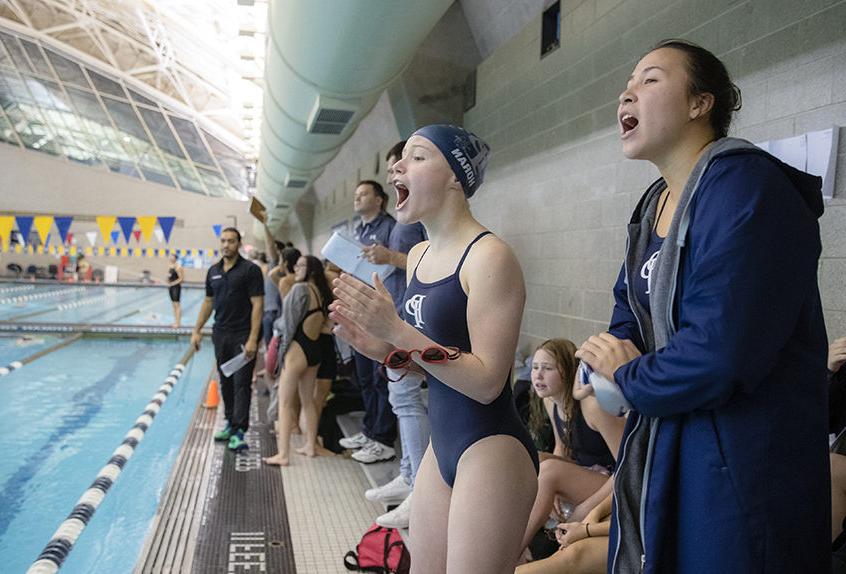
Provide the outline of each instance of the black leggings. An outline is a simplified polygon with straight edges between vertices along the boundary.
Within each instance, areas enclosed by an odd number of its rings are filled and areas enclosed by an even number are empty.
[[[251,385],[255,359],[228,377],[224,376],[218,367],[242,352],[241,346],[245,344],[250,332],[235,333],[222,331],[214,331],[212,336],[220,381],[221,393],[224,405],[225,418],[233,430],[247,431],[249,427],[249,418],[251,398]]]

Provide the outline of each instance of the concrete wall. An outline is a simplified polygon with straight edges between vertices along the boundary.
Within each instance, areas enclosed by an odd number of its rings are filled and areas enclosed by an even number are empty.
[[[42,153],[0,144],[0,213],[23,215],[65,215],[77,217],[71,227],[79,246],[88,246],[85,231],[99,230],[93,218],[99,215],[132,216],[173,216],[177,218],[168,246],[176,248],[192,248],[215,249],[219,243],[211,228],[215,224],[231,225],[236,216],[239,229],[251,228],[247,201],[212,198],[125,176],[95,169]],[[121,268],[121,280],[136,280],[142,269],[150,270],[155,278],[166,276],[167,259],[90,257],[95,268],[113,264]],[[31,263],[46,265],[57,262],[55,256],[30,256],[9,254],[1,256],[3,270],[8,262],[15,261],[25,266]],[[205,270],[186,269],[187,280],[204,280]],[[165,247],[153,237],[149,244],[141,243],[140,247]],[[106,245],[99,237],[96,245]],[[248,234],[244,242],[253,241]],[[133,239],[129,246],[137,245]]]
[[[529,291],[522,332],[523,349],[551,336],[566,336],[577,342],[606,327],[612,305],[611,287],[618,271],[625,243],[624,225],[636,200],[658,173],[646,163],[625,160],[621,154],[615,122],[616,99],[639,56],[661,38],[679,36],[701,43],[723,59],[743,92],[743,105],[731,134],[758,142],[846,124],[846,2],[774,0],[733,1],[665,0],[563,0],[561,47],[540,61],[540,15],[489,56],[478,69],[477,106],[464,116],[466,126],[488,140],[494,151],[485,185],[472,204],[476,215],[511,244],[522,262]],[[846,335],[846,173],[846,138],[841,137],[836,191],[821,222],[824,248],[820,269],[820,283],[830,337]]]
[[[615,121],[617,98],[638,58],[660,39],[679,36],[701,43],[722,58],[743,91],[744,103],[731,134],[758,142],[846,124],[846,1],[745,0],[562,0],[561,47],[540,60],[540,12],[546,3],[539,0],[462,0],[462,7],[483,56],[488,55],[477,70],[477,105],[465,115],[465,125],[489,141],[494,151],[484,186],[471,203],[477,217],[512,245],[523,265],[528,291],[520,346],[525,352],[546,337],[563,336],[578,342],[606,328],[612,307],[611,289],[622,259],[625,240],[624,225],[642,191],[658,174],[648,163],[624,160],[620,149]],[[382,152],[395,140],[389,110],[378,106],[363,124],[367,136],[353,138],[320,180],[313,232],[318,249],[332,225],[351,215],[352,187],[360,177],[371,176],[375,152]],[[830,338],[846,335],[846,171],[846,129],[841,132],[835,196],[821,221],[824,250],[820,268],[820,282]],[[529,22],[514,33],[514,21]]]

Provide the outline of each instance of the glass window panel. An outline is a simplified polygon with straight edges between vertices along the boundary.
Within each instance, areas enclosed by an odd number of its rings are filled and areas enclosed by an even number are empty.
[[[214,162],[212,158],[193,123],[184,119],[169,115],[172,124],[192,160],[206,165],[213,166]]]
[[[0,40],[1,38],[13,62],[18,69],[24,71],[33,71],[16,38],[10,35],[0,33]]]
[[[0,113],[0,141],[12,144],[18,146],[18,141],[15,135],[14,128],[2,113]]]
[[[142,166],[141,170],[146,180],[155,182],[163,184],[171,187],[175,187],[174,183],[170,176],[165,173],[160,172],[144,166]]]
[[[137,103],[144,104],[152,107],[157,109],[157,104],[154,100],[149,99],[131,88],[127,88],[128,91],[133,101]]]
[[[242,194],[246,193],[246,182],[243,161],[225,158],[220,158],[219,162],[225,176],[233,188]]]
[[[180,158],[184,158],[184,154],[181,150],[177,141],[161,113],[141,107],[137,109],[143,118],[153,137],[159,147],[172,155]]]
[[[66,87],[69,96],[77,111],[83,116],[105,126],[111,125],[108,117],[94,94],[71,87]]]
[[[108,98],[103,98],[103,102],[113,119],[118,129],[124,131],[138,139],[147,142],[149,141],[145,131],[133,108],[128,104]]]
[[[30,105],[25,104],[22,106],[16,106],[7,110],[6,112],[19,135],[21,140],[27,148],[38,150],[53,155],[60,155],[52,136],[35,108]]]
[[[87,68],[87,71],[92,82],[99,92],[126,99],[128,99],[126,94],[120,84],[102,75]]]
[[[207,169],[200,166],[196,166],[211,196],[218,197],[228,197],[229,184],[220,176],[218,172]]]
[[[72,160],[88,165],[97,165],[100,163],[90,144],[88,135],[80,131],[57,125],[54,123],[52,126],[53,130],[57,135],[57,143],[65,156]]]
[[[104,158],[104,162],[112,173],[113,172],[131,176],[142,180],[140,173],[132,162],[114,158]]]
[[[190,163],[184,160],[177,160],[172,158],[168,158],[168,163],[170,167],[170,171],[174,174],[180,186],[183,190],[205,194],[205,190],[202,184],[194,173]]]
[[[71,109],[67,96],[63,93],[58,83],[30,76],[24,76],[24,79],[35,101],[39,106],[49,108],[65,111],[70,111]]]
[[[13,69],[14,64],[6,50],[2,41],[0,41],[0,66],[12,67]]]
[[[89,85],[85,77],[79,64],[68,59],[48,49],[44,49],[59,78],[64,81],[83,87],[89,88]]]
[[[41,74],[50,78],[54,77],[52,70],[46,60],[39,46],[23,39],[19,39],[30,60],[35,69],[35,72]]]
[[[31,103],[33,99],[26,86],[17,73],[11,70],[0,70],[0,105],[5,108],[18,103]]]

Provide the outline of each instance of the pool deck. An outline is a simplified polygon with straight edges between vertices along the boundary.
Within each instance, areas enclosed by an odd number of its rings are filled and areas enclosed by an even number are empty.
[[[242,454],[233,454],[221,443],[213,442],[213,432],[224,425],[222,404],[216,409],[206,409],[198,405],[138,563],[135,573],[190,572],[337,574],[348,572],[342,564],[347,551],[354,549],[361,536],[386,507],[364,499],[364,490],[393,476],[398,468],[395,461],[366,467],[345,456],[308,458],[295,455],[289,467],[279,468],[263,465],[260,458],[276,453],[275,438],[266,419],[266,396],[254,391],[248,440],[252,448]],[[344,416],[345,431],[349,432],[360,420],[360,416]],[[294,447],[299,446],[302,437],[294,435]]]

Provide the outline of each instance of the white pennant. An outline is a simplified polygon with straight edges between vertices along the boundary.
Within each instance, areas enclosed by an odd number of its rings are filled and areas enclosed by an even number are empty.
[[[154,233],[159,243],[163,243],[164,241],[164,234],[163,230],[158,227],[154,228]]]
[[[89,245],[93,247],[95,245],[97,237],[97,232],[95,231],[90,231],[86,232],[86,237],[89,243]]]

